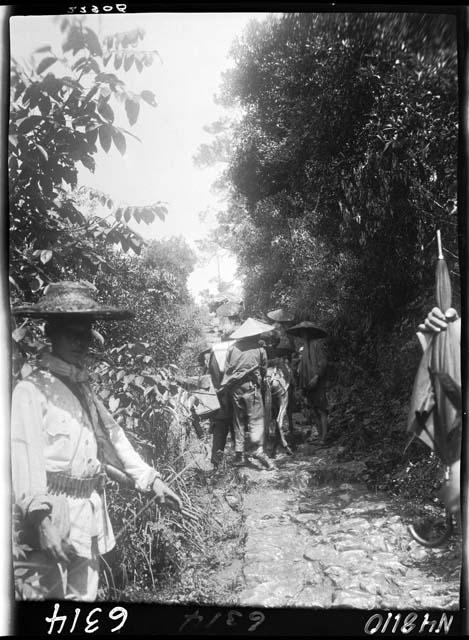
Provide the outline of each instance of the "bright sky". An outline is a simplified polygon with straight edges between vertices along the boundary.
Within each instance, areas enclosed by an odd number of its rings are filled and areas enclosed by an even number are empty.
[[[213,221],[213,216],[202,223],[198,214],[207,209],[216,210],[218,196],[211,191],[211,186],[221,168],[198,169],[193,163],[193,157],[201,143],[210,141],[210,135],[203,131],[204,126],[226,115],[226,111],[215,103],[212,96],[219,91],[221,72],[232,66],[228,53],[232,43],[252,18],[264,19],[265,13],[157,13],[118,15],[87,15],[87,24],[102,36],[142,27],[147,35],[138,48],[158,51],[162,59],[138,73],[134,65],[126,74],[121,67],[117,73],[135,93],[145,89],[154,91],[158,105],[156,109],[142,102],[138,122],[131,128],[122,109],[115,122],[141,138],[142,144],[128,136],[126,154],[122,157],[113,144],[108,154],[101,150],[96,157],[96,171],[94,175],[85,169],[80,172],[80,183],[108,193],[116,202],[139,205],[162,201],[167,203],[169,214],[165,222],[158,221],[149,226],[140,223],[137,230],[147,239],[183,235],[192,245],[196,239],[205,237]],[[59,55],[62,35],[57,24],[48,16],[15,16],[10,23],[12,56],[26,60],[34,50],[44,44],[50,44]],[[189,287],[194,294],[205,288],[215,290],[217,262],[213,260],[209,264],[196,269],[190,278]],[[220,262],[222,280],[231,281],[235,278],[236,264],[234,258],[225,255]],[[110,71],[114,71],[111,61]]]

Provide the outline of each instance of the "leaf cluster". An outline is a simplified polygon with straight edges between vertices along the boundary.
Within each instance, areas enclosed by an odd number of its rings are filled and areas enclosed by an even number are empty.
[[[79,164],[93,173],[99,145],[107,154],[113,144],[122,155],[126,153],[127,137],[134,135],[117,124],[117,110],[122,103],[130,125],[136,122],[142,101],[156,107],[155,95],[146,89],[137,95],[129,90],[122,79],[103,68],[109,45],[100,42],[95,32],[82,20],[63,18],[60,26],[65,38],[59,54],[53,52],[50,46],[42,47],[33,54],[30,67],[12,59],[8,168],[10,205],[11,284],[27,299],[41,291],[50,280],[72,276],[73,271],[94,273],[100,267],[106,268],[106,259],[115,244],[120,244],[124,251],[132,250],[139,253],[143,245],[141,238],[127,225],[130,220],[150,224],[158,217],[163,220],[166,212],[164,204],[159,202],[148,206],[115,206],[112,198],[101,194],[98,199],[109,209],[109,215],[87,215],[81,194],[77,194]],[[121,36],[121,49],[135,45],[135,38]],[[96,193],[90,192],[90,199],[96,198]]]

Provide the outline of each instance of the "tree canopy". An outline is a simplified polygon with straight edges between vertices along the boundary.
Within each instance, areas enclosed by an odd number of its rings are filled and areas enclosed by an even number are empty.
[[[247,304],[253,311],[287,302],[302,316],[314,314],[333,324],[343,316],[366,313],[369,322],[393,321],[405,306],[414,301],[433,282],[434,232],[440,227],[453,271],[457,272],[457,229],[456,186],[457,156],[457,93],[455,17],[446,15],[398,13],[302,13],[271,17],[263,22],[254,21],[233,47],[234,68],[225,73],[220,100],[228,106],[240,106],[243,116],[229,141],[223,131],[215,139],[213,150],[231,148],[225,183],[230,195],[229,207],[220,217],[219,239],[236,253],[245,282]]]

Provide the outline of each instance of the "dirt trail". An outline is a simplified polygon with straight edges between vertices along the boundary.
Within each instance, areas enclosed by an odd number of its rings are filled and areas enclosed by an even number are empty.
[[[389,495],[371,493],[365,486],[356,482],[356,465],[338,461],[339,446],[320,449],[304,444],[298,447],[293,458],[285,456],[276,459],[278,470],[269,472],[251,467],[239,468],[237,498],[233,507],[243,515],[245,535],[243,548],[232,566],[226,564],[219,578],[236,575],[236,604],[241,605],[272,607],[350,607],[362,609],[458,609],[461,556],[460,538],[456,538],[443,549],[424,549],[410,538],[401,505]]]
[[[220,554],[224,559],[210,572],[204,564],[204,575],[210,575],[224,595],[218,604],[283,607],[294,606],[311,608],[352,607],[362,609],[459,609],[460,570],[462,558],[461,537],[456,536],[442,549],[426,549],[411,539],[406,526],[416,515],[391,495],[371,493],[360,481],[360,463],[341,461],[339,445],[322,448],[302,443],[292,457],[282,455],[276,459],[277,471],[267,471],[251,467],[241,468],[234,473],[215,475],[213,482],[214,505],[218,505],[218,517],[226,523],[233,521],[234,537],[220,543]],[[211,476],[208,449],[198,456],[197,466]],[[301,425],[301,414],[294,414],[295,430],[299,436],[307,428]],[[227,452],[226,469],[232,469],[233,453]]]

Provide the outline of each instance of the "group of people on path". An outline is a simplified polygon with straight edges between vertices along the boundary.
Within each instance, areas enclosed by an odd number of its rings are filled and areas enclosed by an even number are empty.
[[[30,374],[17,383],[13,391],[11,413],[11,452],[13,501],[20,532],[19,543],[28,545],[25,564],[32,598],[64,599],[94,601],[98,594],[99,556],[113,549],[115,540],[106,504],[105,477],[131,482],[138,491],[154,495],[158,504],[181,510],[181,500],[163,480],[158,471],[144,461],[132,446],[124,432],[94,393],[85,364],[93,335],[92,323],[96,320],[122,320],[131,316],[130,312],[103,305],[95,300],[93,289],[80,281],[50,284],[39,303],[13,308],[13,315],[45,320],[45,332],[50,342],[50,350],[42,352]],[[197,380],[197,388],[214,389],[219,405],[212,415],[213,439],[212,462],[219,464],[231,428],[234,435],[236,463],[242,464],[246,452],[270,469],[273,465],[264,452],[264,408],[262,394],[268,363],[267,352],[259,337],[273,326],[250,319],[231,334],[227,353],[214,347],[202,354],[206,365],[205,383]],[[291,335],[303,337],[304,349],[290,360],[298,372],[297,382],[312,410],[317,412],[321,438],[327,435],[327,402],[325,398],[324,377],[327,362],[324,350],[315,343],[318,338],[306,321],[287,330],[276,312],[272,318],[280,329],[280,337],[291,343]],[[426,332],[443,331],[447,321],[444,316],[433,318],[423,327]],[[191,384],[190,380],[180,380],[184,384]]]
[[[227,437],[231,433],[235,451],[235,466],[246,464],[246,457],[256,460],[269,470],[276,468],[264,449],[266,417],[265,394],[267,382],[268,365],[280,358],[286,360],[291,374],[285,382],[292,391],[296,387],[300,389],[308,415],[308,423],[317,423],[320,441],[324,444],[327,433],[327,399],[325,390],[327,359],[324,345],[319,341],[327,334],[307,320],[296,325],[293,319],[284,309],[278,309],[267,314],[273,325],[250,318],[227,336],[228,340],[204,349],[200,354],[203,376],[189,378],[177,377],[178,383],[190,390],[216,394],[220,405],[218,410],[210,412],[211,429],[213,434],[211,462],[217,468],[223,458]],[[299,337],[303,344],[299,349],[295,343],[294,336]],[[289,393],[289,401],[294,402],[293,393]],[[275,357],[269,360],[267,350]]]

